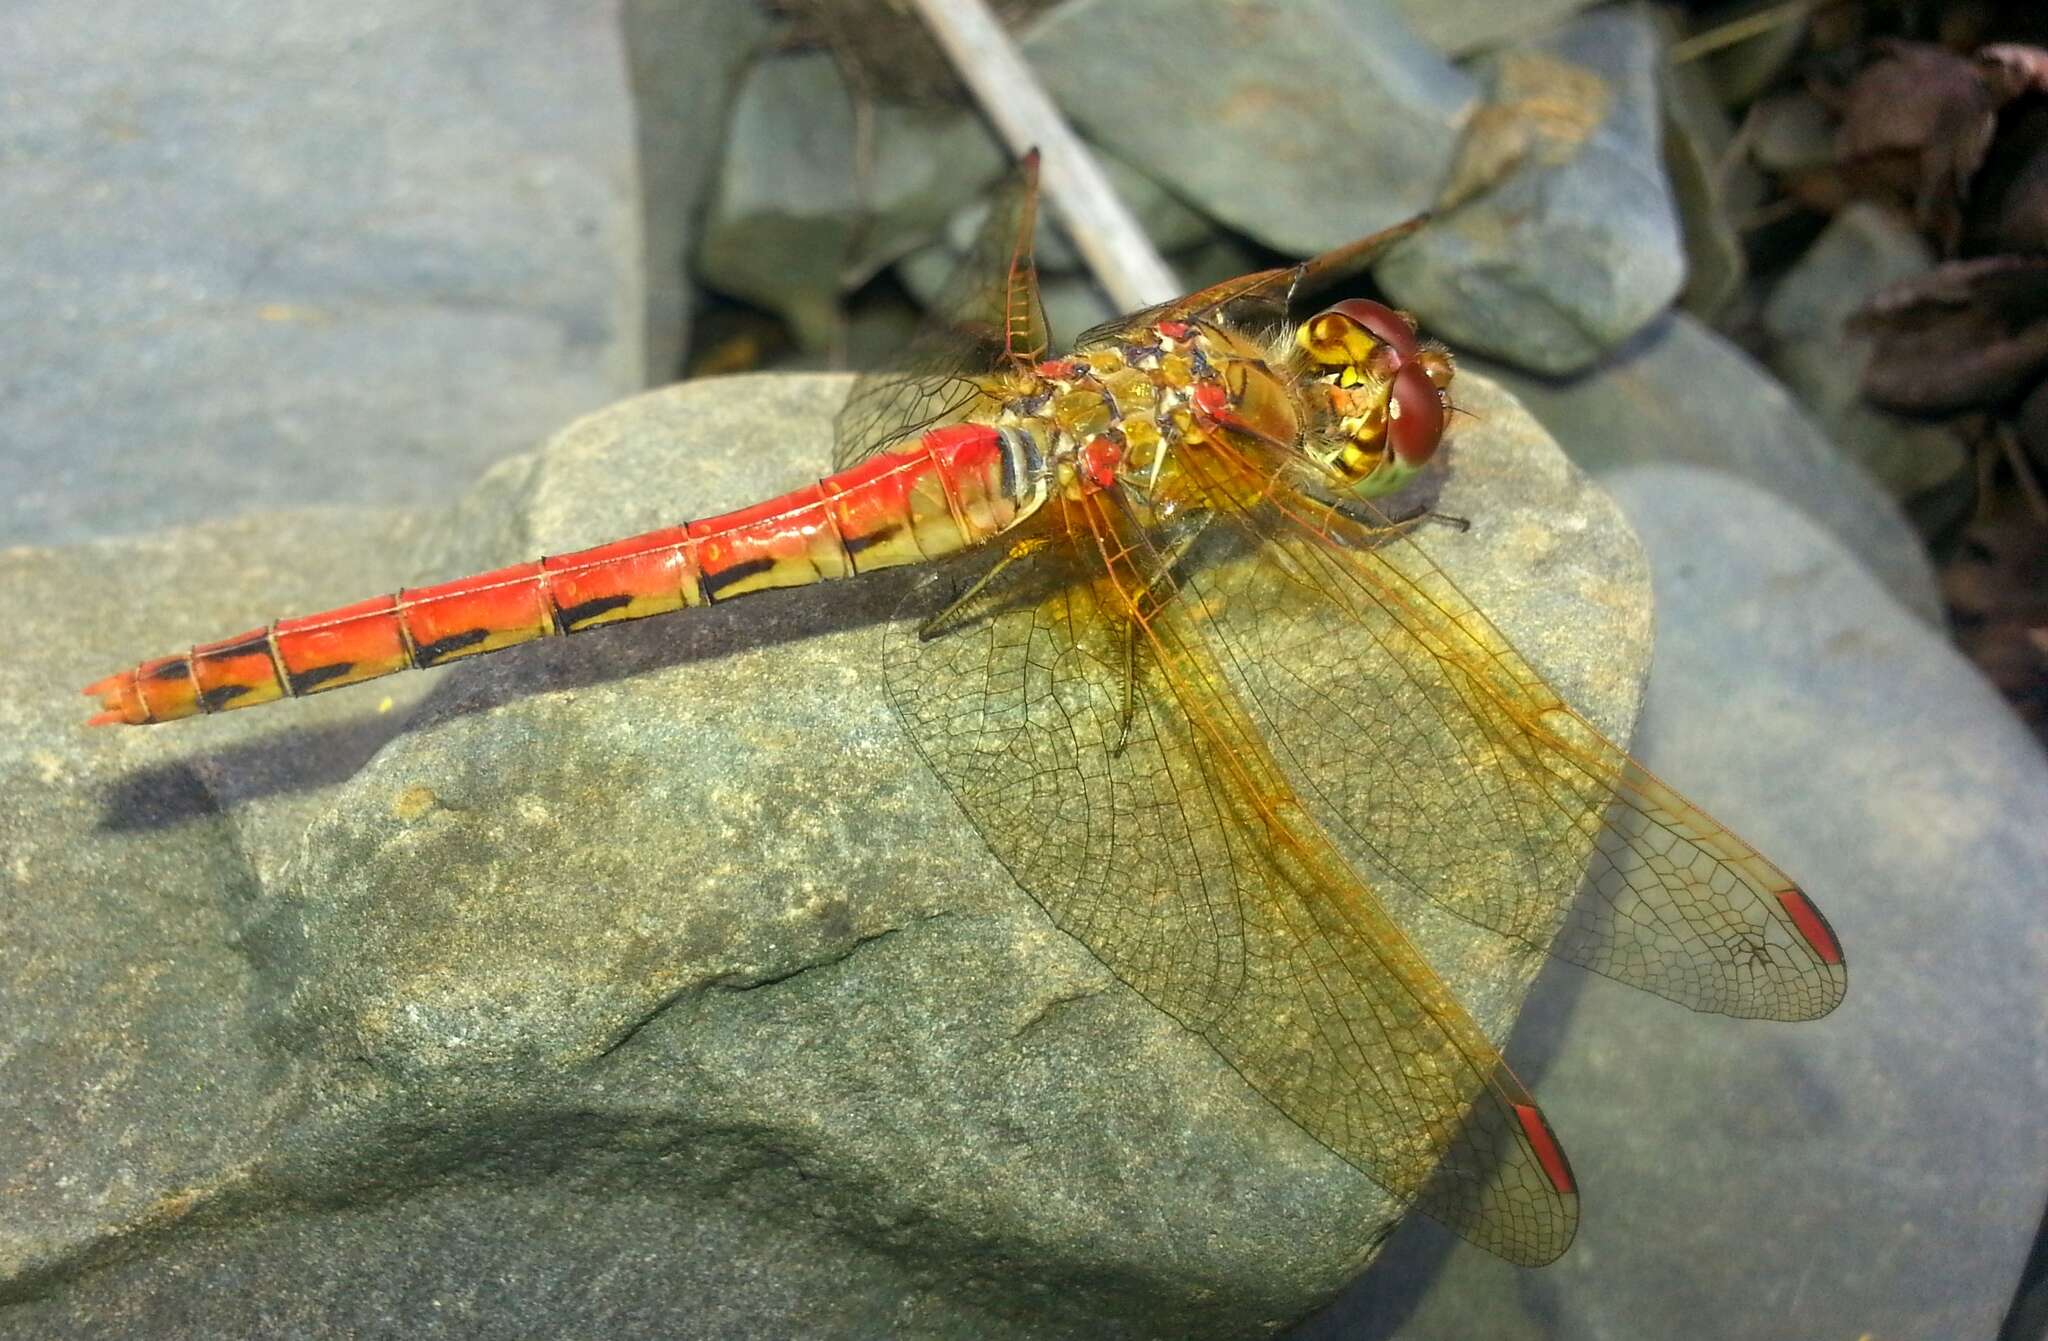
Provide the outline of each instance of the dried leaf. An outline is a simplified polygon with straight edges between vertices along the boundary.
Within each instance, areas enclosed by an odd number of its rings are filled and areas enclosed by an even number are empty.
[[[1880,406],[1911,413],[1944,413],[2007,403],[2033,386],[2048,369],[2048,257],[1998,256],[1948,263],[1883,290],[1852,320],[1851,329],[1874,339],[1862,386],[1866,397]]]
[[[1897,191],[1913,202],[1917,219],[1952,251],[1960,235],[1962,201],[1969,181],[1982,162],[1995,130],[1997,109],[2005,100],[1987,77],[1987,66],[1932,45],[1887,40],[1877,47],[1885,54],[1858,74],[1843,96],[1843,122],[1836,135],[1839,159],[1869,177],[1874,184]]]
[[[2009,699],[2037,733],[2048,737],[2048,526],[2022,490],[2004,489],[1989,495],[1983,512],[1967,529],[1960,552],[1942,571],[1942,588],[1951,608],[1957,645]]]
[[[2037,99],[2022,109],[2010,109],[2002,116],[1997,138],[1973,189],[1970,224],[1967,234],[1972,251],[2048,252],[2048,101]]]
[[[1984,46],[1975,55],[1983,70],[1986,81],[2000,105],[2026,93],[2048,93],[2048,49],[2025,44],[2008,43]]]

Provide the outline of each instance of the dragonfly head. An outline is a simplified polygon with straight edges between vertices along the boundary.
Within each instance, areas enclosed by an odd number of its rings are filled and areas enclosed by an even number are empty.
[[[1400,488],[1434,453],[1442,438],[1450,407],[1448,389],[1455,370],[1451,354],[1443,346],[1421,341],[1409,316],[1374,300],[1349,299],[1331,306],[1300,324],[1294,341],[1318,396],[1327,404],[1329,429],[1315,453],[1320,464],[1337,476],[1346,491],[1368,499]]]

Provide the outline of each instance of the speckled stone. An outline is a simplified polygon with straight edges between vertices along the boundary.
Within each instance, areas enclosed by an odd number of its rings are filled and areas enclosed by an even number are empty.
[[[533,446],[560,423],[644,386],[641,230],[624,59],[615,7],[534,0],[287,0],[258,6],[242,0],[110,0],[86,10],[64,0],[7,0],[0,28],[0,543],[57,543],[298,504],[424,504],[466,488],[489,463]]]
[[[983,191],[1006,170],[1007,157],[984,122],[964,109],[873,104],[868,175],[859,176],[855,103],[831,54],[814,51],[774,55],[759,62],[743,80],[731,114],[731,131],[695,256],[697,272],[706,284],[784,315],[808,348],[829,346],[843,295],[894,258],[936,236],[952,214]]]
[[[517,1329],[605,1335],[1234,1336],[1273,1330],[1325,1302],[1364,1265],[1395,1213],[1386,1196],[1257,1098],[1215,1054],[1124,988],[1017,888],[910,751],[873,671],[906,581],[892,574],[592,633],[297,703],[155,729],[84,733],[75,685],[128,659],[276,615],[721,510],[817,471],[844,378],[794,375],[697,382],[646,395],[571,425],[541,455],[501,466],[448,521],[287,516],[84,550],[13,552],[1,589],[24,654],[0,665],[4,937],[0,936],[1,1093],[29,1120],[0,1123],[0,1160],[22,1192],[0,1204],[0,1332],[98,1336],[148,1317],[151,1334],[470,1335]],[[1507,396],[1473,378],[1437,506],[1474,526],[1429,528],[1429,549],[1568,696],[1625,736],[1649,650],[1642,559],[1618,514]],[[1415,936],[1491,1031],[1505,1029],[1537,961],[1440,912],[1404,908]],[[163,602],[135,602],[134,571],[177,575]]]
[[[1591,373],[1564,379],[1541,378],[1476,358],[1466,364],[1500,381],[1524,401],[1578,464],[1600,477],[1630,464],[1678,463],[1709,467],[1739,477],[1792,503],[1840,539],[1907,606],[1935,626],[1943,620],[1943,607],[1925,547],[1893,498],[1843,456],[1782,385],[1747,355],[1701,322],[1675,312],[1654,325]]]
[[[1473,82],[1414,34],[1388,0],[1077,0],[1056,10],[1027,33],[1023,45],[1036,71],[1076,125],[1204,212],[1272,247],[1298,255],[1316,253],[1409,218],[1427,208],[1451,160],[1461,122],[1475,98]]]

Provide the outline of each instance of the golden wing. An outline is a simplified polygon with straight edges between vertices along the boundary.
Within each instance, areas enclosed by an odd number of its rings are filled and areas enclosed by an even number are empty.
[[[1255,467],[1220,444],[1184,462],[1233,525],[1214,528],[1217,543],[1256,550],[1258,562],[1218,564],[1204,620],[1242,696],[1298,785],[1343,830],[1373,876],[1417,891],[1470,921],[1695,1010],[1739,1016],[1803,1021],[1831,1012],[1847,989],[1841,944],[1815,905],[1780,869],[1655,777],[1566,705],[1420,547],[1394,527],[1372,528],[1304,496],[1262,491]]]
[[[887,661],[886,683],[913,741],[996,854],[1057,924],[1085,944],[1116,976],[1216,1049],[1260,1095],[1334,1153],[1477,1244],[1520,1264],[1543,1264],[1564,1251],[1575,1231],[1578,1201],[1568,1163],[1540,1112],[1494,1048],[1341,857],[1292,790],[1201,634],[1201,603],[1174,589],[1165,546],[1109,495],[1053,503],[1034,554],[1007,564],[923,638],[903,640]],[[921,625],[943,608],[952,587],[940,580],[912,606]]]

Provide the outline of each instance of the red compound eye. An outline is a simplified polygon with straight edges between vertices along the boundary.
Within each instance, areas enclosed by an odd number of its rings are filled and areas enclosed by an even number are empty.
[[[1440,393],[1420,364],[1408,363],[1396,373],[1390,399],[1397,413],[1390,417],[1387,430],[1388,442],[1396,456],[1404,463],[1413,466],[1423,464],[1434,454],[1444,432],[1445,412]]]
[[[1398,312],[1384,304],[1368,299],[1347,299],[1334,304],[1329,310],[1346,316],[1395,349],[1404,365],[1415,356],[1418,350],[1418,337],[1414,326]]]

